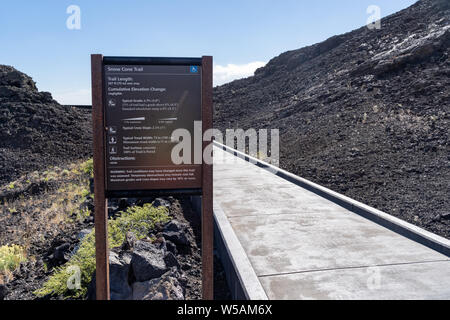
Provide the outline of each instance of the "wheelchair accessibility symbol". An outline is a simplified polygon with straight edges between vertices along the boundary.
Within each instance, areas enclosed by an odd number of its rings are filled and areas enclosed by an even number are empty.
[[[198,66],[191,66],[190,68],[190,72],[193,73],[198,73]]]

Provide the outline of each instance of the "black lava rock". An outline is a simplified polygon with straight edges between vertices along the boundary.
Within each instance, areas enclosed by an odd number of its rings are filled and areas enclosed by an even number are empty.
[[[174,254],[175,256],[177,253],[177,249],[175,244],[168,240],[166,240],[166,245],[167,251],[168,251]]]
[[[67,162],[90,157],[92,153],[91,148],[92,139],[91,118],[90,111],[76,108],[70,108],[59,105],[48,92],[39,92],[34,81],[27,75],[9,66],[0,65],[0,157],[2,164],[0,171],[0,184],[17,179],[22,175],[31,171],[45,169],[52,165],[56,166]]]
[[[167,240],[174,243],[174,244],[183,246],[187,246],[189,245],[189,241],[185,233],[181,232],[180,232],[167,231],[163,232],[163,237]]]
[[[214,127],[225,133],[227,129],[279,129],[280,166],[288,171],[450,239],[450,229],[445,218],[438,223],[427,223],[436,215],[447,210],[450,191],[449,141],[448,136],[450,105],[448,94],[450,86],[450,6],[449,0],[421,0],[404,10],[382,19],[380,30],[370,30],[365,26],[314,45],[283,53],[271,60],[251,77],[239,80],[214,88]],[[357,147],[357,154],[351,150]]]
[[[143,241],[138,241],[136,244],[132,254],[131,265],[134,275],[137,281],[141,282],[150,280],[162,276],[168,269],[164,260],[165,252],[149,242]]]
[[[65,243],[55,248],[53,255],[53,257],[56,261],[60,263],[64,263],[68,261],[69,257],[68,252],[69,254],[70,244],[71,243]]]
[[[172,252],[168,252],[164,258],[165,263],[168,268],[175,267],[178,269],[180,269],[180,265],[177,259],[173,253]]]
[[[6,296],[7,294],[7,289],[5,285],[4,284],[0,284],[0,302],[2,299],[3,301]]]

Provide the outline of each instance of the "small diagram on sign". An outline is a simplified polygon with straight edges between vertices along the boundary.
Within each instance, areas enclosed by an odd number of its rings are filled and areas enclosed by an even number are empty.
[[[115,136],[111,136],[109,139],[109,144],[117,144],[117,138]]]
[[[123,121],[144,121],[147,119],[144,117],[137,117],[135,118],[131,118],[123,119]]]
[[[113,126],[111,126],[110,128],[109,126],[108,132],[109,130],[109,134],[116,134],[117,132],[117,127]]]
[[[109,99],[108,102],[108,106],[111,107],[115,107],[116,105],[116,101],[113,99]]]
[[[110,154],[117,154],[117,147],[110,147]]]

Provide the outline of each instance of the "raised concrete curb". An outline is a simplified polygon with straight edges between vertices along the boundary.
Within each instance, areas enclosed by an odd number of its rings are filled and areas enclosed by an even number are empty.
[[[450,257],[450,240],[441,237],[386,213],[371,207],[324,187],[279,168],[265,162],[222,144],[214,141],[215,145],[223,150],[270,172],[294,184],[304,188],[337,204],[361,216],[421,244]]]
[[[214,202],[214,238],[215,248],[220,259],[223,265],[227,281],[233,300],[269,300],[249,260],[228,219],[218,204]],[[201,196],[191,196],[191,202],[194,210],[201,214]]]
[[[226,274],[229,287],[232,293],[233,299],[238,300],[269,300],[240,242],[236,236],[231,225],[222,209],[214,202],[215,234],[216,246],[220,257],[225,269]]]

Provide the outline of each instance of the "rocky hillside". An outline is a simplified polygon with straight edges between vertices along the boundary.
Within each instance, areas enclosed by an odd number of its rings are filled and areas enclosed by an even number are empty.
[[[24,174],[36,170],[40,170],[52,165],[56,165],[80,159],[86,159],[91,153],[91,132],[90,114],[85,111],[61,106],[53,99],[50,93],[44,92],[39,92],[34,81],[27,75],[9,66],[0,65],[0,185],[18,178]]]
[[[5,185],[0,185],[0,300],[69,299],[95,299],[95,253],[94,240],[93,161],[88,160],[46,170],[31,172]],[[109,217],[108,227],[109,231],[111,295],[112,300],[174,300],[179,299],[196,300],[201,298],[201,231],[200,216],[193,208],[188,197],[109,199],[108,213]],[[215,282],[222,285],[214,292],[218,299],[229,299],[229,292],[220,263],[216,262]],[[80,271],[80,286],[69,287],[67,283],[78,267]]]
[[[439,234],[450,238],[449,196],[450,192],[450,147],[449,142],[450,114],[450,2],[446,0],[421,0],[409,8],[383,19],[381,30],[370,30],[366,27],[341,35],[336,36],[315,45],[284,53],[272,60],[251,77],[215,88],[215,126],[223,130],[227,128],[280,128],[280,140],[281,166],[287,170]]]

